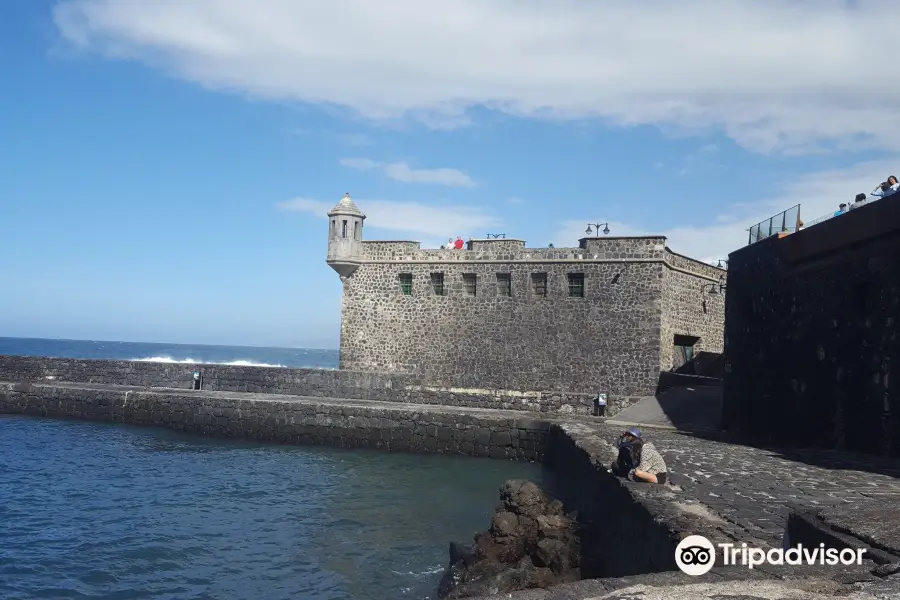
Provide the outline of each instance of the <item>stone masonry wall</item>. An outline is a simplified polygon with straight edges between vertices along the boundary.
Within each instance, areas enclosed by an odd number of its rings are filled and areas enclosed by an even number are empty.
[[[580,239],[578,248],[525,248],[521,239],[473,240],[468,250],[425,250],[398,242],[366,245],[361,266],[345,283],[342,303],[341,368],[362,371],[417,374],[432,385],[518,390],[555,390],[586,394],[607,393],[613,402],[626,402],[655,393],[661,366],[672,367],[672,337],[677,332],[701,337],[698,349],[721,350],[723,302],[710,301],[707,313],[701,311],[700,283],[716,282],[724,271],[668,251],[663,237],[606,237]],[[584,274],[585,298],[568,297],[568,273]],[[547,296],[535,294],[534,273],[547,274]],[[511,280],[511,296],[502,295],[497,273]],[[413,277],[410,296],[401,291],[400,274]],[[436,295],[431,274],[442,274],[444,295]],[[475,297],[467,293],[464,275],[476,276]]]
[[[730,257],[726,308],[725,367],[723,416],[724,426],[780,443],[793,443],[900,456],[900,324],[900,200],[886,199],[782,238],[769,238],[735,252]]]
[[[612,397],[638,397],[654,394],[659,370],[660,314],[664,264],[651,254],[663,246],[664,238],[611,239],[604,250],[576,248],[505,250],[499,253],[449,250],[398,252],[381,263],[368,258],[344,284],[341,341],[341,368],[359,371],[415,373],[432,385],[518,390],[554,390],[590,394],[605,392]],[[568,297],[568,273],[584,274],[585,297]],[[546,273],[547,296],[535,294],[532,273]],[[498,272],[511,278],[511,296],[499,295]],[[412,295],[402,294],[399,279],[401,273],[412,275]],[[443,274],[444,295],[436,295],[432,286],[431,273]],[[463,274],[473,274],[477,277],[475,297],[467,294]]]
[[[575,422],[563,421],[552,423],[550,443],[545,463],[554,472],[558,495],[568,510],[577,510],[581,536],[581,569],[583,578],[616,577],[678,570],[674,560],[676,546],[682,538],[692,534],[703,535],[714,543],[734,542],[734,533],[703,514],[703,510],[688,510],[684,500],[668,486],[655,486],[631,482],[613,475],[607,466],[616,459],[617,453],[612,443],[619,430],[611,427],[598,428]]]
[[[418,251],[421,243],[412,241],[369,241],[363,240],[362,247],[363,256],[368,259],[377,260],[388,259],[398,254],[414,252]]]
[[[104,421],[164,427],[195,433],[285,443],[328,445],[344,447],[368,447],[394,451],[453,454],[533,461],[543,460],[549,434],[549,422],[517,418],[514,413],[467,413],[461,409],[414,408],[397,404],[393,408],[346,402],[316,402],[266,394],[231,396],[222,393],[153,390],[96,389],[34,384],[0,384],[0,413]]]
[[[517,253],[522,252],[525,248],[525,241],[516,239],[501,238],[497,239],[476,239],[468,240],[466,244],[466,249],[470,251],[487,251],[497,253],[508,252]]]
[[[663,290],[663,310],[661,328],[661,370],[667,371],[680,365],[675,363],[673,353],[674,335],[688,335],[700,338],[694,346],[695,354],[702,351],[722,353],[724,338],[725,294],[710,295],[708,291],[712,285],[718,291],[720,277],[725,275],[727,271],[668,251],[667,262],[672,268],[666,269]]]
[[[298,369],[208,364],[177,364],[146,362],[9,356],[0,355],[0,381],[45,383],[52,381],[192,389],[195,368],[203,374],[203,390],[283,394],[316,397],[343,398],[451,406],[590,414],[593,407],[593,395],[552,392],[527,392],[426,386],[418,376],[325,369]],[[608,414],[612,415],[628,404],[626,398],[610,403]]]

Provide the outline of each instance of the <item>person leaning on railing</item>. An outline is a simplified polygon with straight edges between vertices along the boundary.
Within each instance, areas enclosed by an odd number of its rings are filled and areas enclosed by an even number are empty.
[[[882,198],[889,196],[895,193],[900,189],[900,185],[896,176],[892,175],[887,178],[887,180],[879,184],[870,194],[870,195]]]

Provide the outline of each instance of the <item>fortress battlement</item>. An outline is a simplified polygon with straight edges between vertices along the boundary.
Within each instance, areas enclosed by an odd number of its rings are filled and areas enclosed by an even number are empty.
[[[641,262],[662,262],[672,268],[687,271],[698,276],[717,282],[727,274],[725,270],[705,262],[676,253],[666,246],[666,236],[606,237],[581,238],[577,247],[526,247],[524,240],[504,238],[498,239],[469,239],[464,250],[446,249],[423,249],[419,241],[397,241],[365,240],[361,242],[359,259],[360,263],[456,263],[540,263]]]

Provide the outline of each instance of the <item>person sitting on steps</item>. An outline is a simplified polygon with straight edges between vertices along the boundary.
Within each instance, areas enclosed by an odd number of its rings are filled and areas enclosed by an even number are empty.
[[[644,441],[640,429],[633,427],[625,431],[616,443],[619,453],[617,460],[611,465],[610,469],[615,475],[625,477],[632,481],[665,484],[667,479],[667,468],[663,458],[652,443]]]

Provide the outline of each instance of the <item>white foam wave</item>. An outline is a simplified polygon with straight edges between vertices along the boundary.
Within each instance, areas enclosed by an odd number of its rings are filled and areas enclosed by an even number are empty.
[[[192,358],[178,359],[168,356],[155,356],[151,357],[133,358],[132,361],[141,362],[151,362],[177,364],[215,364],[235,366],[267,367],[278,368],[286,368],[286,365],[280,364],[274,364],[259,362],[248,360],[236,360],[223,362],[196,360]]]
[[[438,573],[443,572],[445,567],[442,565],[436,565],[438,566],[427,567],[421,571],[410,571],[404,572],[393,570],[391,572],[398,575],[413,576],[433,575]]]

